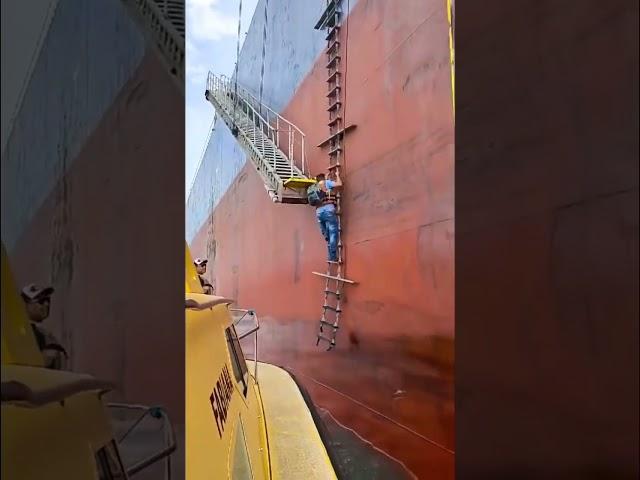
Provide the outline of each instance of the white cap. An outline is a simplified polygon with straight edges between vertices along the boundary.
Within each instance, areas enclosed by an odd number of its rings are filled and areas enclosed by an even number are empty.
[[[43,287],[33,284],[29,284],[23,288],[21,294],[23,299],[31,302],[36,301],[40,299],[49,297],[53,294],[54,290],[52,286]]]

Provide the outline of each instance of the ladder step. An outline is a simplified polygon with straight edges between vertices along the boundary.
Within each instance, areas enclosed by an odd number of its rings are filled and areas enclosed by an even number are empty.
[[[341,72],[337,70],[330,74],[330,75],[327,80],[329,82],[331,82],[334,78],[334,77],[342,75],[341,74]]]
[[[343,119],[342,118],[340,115],[337,115],[336,117],[331,120],[330,121],[327,125],[330,126],[334,125]]]
[[[341,295],[341,294],[331,290],[326,290],[324,291],[326,295],[332,295],[338,299],[340,299]]]
[[[352,280],[341,277],[334,276],[323,273],[313,271],[312,273],[319,276],[323,277],[350,284],[355,284],[358,283]]]
[[[338,25],[336,25],[329,31],[325,39],[325,40],[329,41],[334,35],[338,34],[340,30],[340,26]]]
[[[336,39],[328,46],[327,51],[328,52],[330,52],[338,46],[340,45],[340,41],[337,39]]]
[[[322,335],[318,334],[317,337],[317,341],[316,345],[318,345],[320,341],[321,340],[325,341],[329,343],[333,346],[335,346],[335,339],[331,338],[331,339]]]
[[[320,320],[320,323],[331,327],[337,330],[340,327],[334,323],[336,322],[329,322],[325,320]]]
[[[327,305],[323,305],[323,309],[328,310],[330,310],[336,313],[341,313],[342,311],[341,309]]]
[[[327,111],[331,111],[336,109],[337,107],[338,109],[341,104],[341,102],[339,101],[336,102],[330,105],[327,109]]]
[[[333,96],[341,90],[341,86],[339,85],[337,85],[331,89],[327,94],[326,97],[330,97]]]
[[[332,66],[341,59],[341,56],[339,55],[334,55],[336,56],[332,57],[326,65],[326,68],[331,68],[331,66]]]
[[[339,136],[350,131],[351,130],[356,127],[356,124],[350,124],[345,127],[339,130],[327,138],[317,145],[317,147],[321,147],[333,140]]]
[[[341,146],[336,146],[328,152],[329,154],[330,155],[336,153],[343,150]]]
[[[328,26],[331,27],[335,25],[335,19],[336,13],[339,13],[338,6],[338,0],[328,0],[327,5],[320,18],[314,27],[314,29],[319,30],[324,28]]]

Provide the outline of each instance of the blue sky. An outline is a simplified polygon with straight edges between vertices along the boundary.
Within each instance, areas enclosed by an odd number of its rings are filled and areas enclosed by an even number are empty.
[[[209,134],[214,116],[213,106],[205,100],[204,95],[207,73],[209,71],[231,75],[234,69],[236,57],[239,0],[186,0],[186,46],[185,143],[185,162],[186,200]],[[242,0],[241,46],[255,10],[258,0]]]

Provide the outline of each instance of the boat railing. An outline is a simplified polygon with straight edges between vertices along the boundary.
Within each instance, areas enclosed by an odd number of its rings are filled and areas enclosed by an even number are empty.
[[[144,405],[120,403],[107,403],[107,406],[114,416],[121,416],[121,412],[129,411],[138,413],[137,418],[127,426],[126,430],[117,437],[117,444],[120,450],[128,438],[130,438],[132,433],[141,430],[144,418],[150,418],[162,421],[161,425],[163,437],[163,444],[162,448],[154,453],[130,466],[126,467],[127,476],[131,477],[141,471],[163,459],[165,460],[164,469],[164,473],[165,479],[171,479],[171,455],[175,452],[177,445],[176,435],[171,421],[164,408],[157,406],[152,407]]]
[[[254,310],[248,309],[230,308],[229,310],[233,313],[240,316],[233,321],[234,327],[239,326],[240,322],[246,318],[249,317],[253,318],[253,323],[250,329],[239,334],[237,339],[242,340],[250,335],[254,334],[254,351],[253,355],[254,367],[254,379],[257,385],[258,383],[258,331],[260,327],[259,319]]]

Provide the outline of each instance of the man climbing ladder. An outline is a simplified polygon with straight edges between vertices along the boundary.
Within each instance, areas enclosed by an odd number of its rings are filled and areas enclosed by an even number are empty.
[[[336,346],[336,337],[339,327],[340,316],[342,312],[341,304],[344,299],[343,285],[356,283],[343,277],[343,245],[341,240],[340,203],[340,196],[343,185],[338,169],[329,169],[329,175],[335,178],[328,178],[323,174],[317,174],[316,179],[317,183],[309,188],[307,192],[308,203],[316,208],[316,217],[323,235],[327,243],[328,253],[328,266],[326,274],[316,272],[312,272],[325,278],[323,310],[316,342],[316,346],[322,341],[329,343],[328,351]],[[331,336],[324,335],[324,327],[331,327]]]
[[[343,185],[338,171],[335,174],[335,180],[330,179],[326,179],[325,174],[318,174],[316,177],[317,184],[309,188],[308,193],[308,200],[310,205],[316,207],[316,216],[321,232],[327,243],[328,251],[328,261],[337,263],[339,261],[338,252],[339,226],[338,218],[336,214],[336,197],[334,191],[340,191]]]

